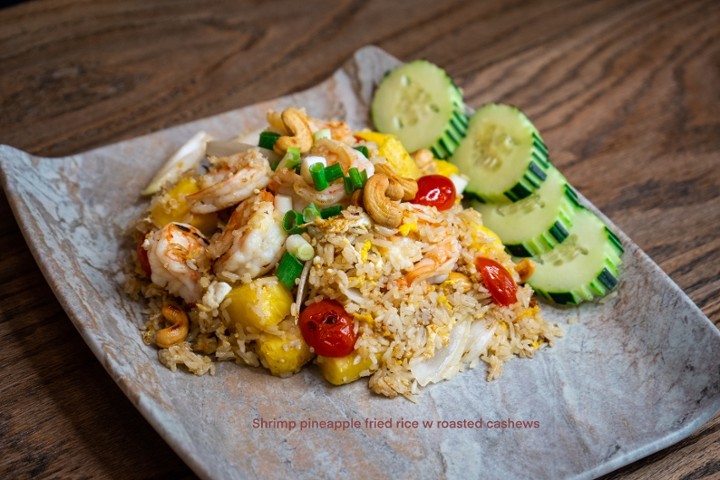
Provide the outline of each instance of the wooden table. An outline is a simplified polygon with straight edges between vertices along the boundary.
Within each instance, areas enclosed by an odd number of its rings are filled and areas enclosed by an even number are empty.
[[[0,141],[39,155],[60,157],[307,88],[328,76],[359,47],[373,43],[404,60],[423,57],[444,67],[464,90],[467,103],[475,107],[492,100],[520,105],[541,129],[555,162],[571,182],[633,239],[679,284],[717,326],[720,316],[720,4],[716,1],[443,1],[332,1],[218,2],[37,0],[0,10]],[[0,194],[0,366],[0,477],[189,478],[195,476],[136,411],[92,355],[50,291],[23,240],[4,195]],[[720,420],[718,416],[687,440],[610,475],[606,478],[716,478],[720,471]]]

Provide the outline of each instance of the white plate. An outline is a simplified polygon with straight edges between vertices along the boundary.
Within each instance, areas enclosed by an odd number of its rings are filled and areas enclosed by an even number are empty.
[[[133,248],[124,233],[128,225],[146,207],[138,194],[166,158],[197,131],[204,130],[221,140],[261,128],[266,109],[302,105],[316,118],[343,118],[355,126],[368,125],[368,106],[375,83],[397,61],[374,46],[358,51],[334,76],[310,90],[77,155],[51,159],[35,157],[7,146],[0,147],[0,163],[3,185],[30,248],[54,292],[86,342],[116,382],[158,432],[199,475],[206,478],[313,478],[331,474],[345,478],[589,478],[601,475],[681,440],[712,418],[720,406],[720,334],[696,306],[630,239],[614,228],[626,247],[624,270],[618,294],[605,303],[561,310],[545,307],[545,318],[566,324],[566,337],[531,360],[515,359],[508,363],[501,378],[488,384],[483,367],[459,375],[454,380],[423,389],[416,405],[403,399],[390,400],[370,394],[363,381],[341,388],[330,387],[312,367],[289,379],[276,379],[261,370],[221,363],[216,376],[172,373],[157,362],[156,350],[141,343],[138,327],[144,322],[143,305],[132,301],[123,292],[121,266]],[[300,431],[300,421],[309,420],[358,420],[361,426],[339,431],[325,428]],[[488,428],[490,420],[537,421],[539,428]],[[441,421],[483,421],[483,428],[436,428]],[[257,426],[260,420],[296,421],[295,430]],[[392,420],[392,428],[369,428],[367,419]],[[417,428],[403,428],[394,422],[405,420],[421,422]],[[422,421],[433,421],[433,428],[424,428]]]

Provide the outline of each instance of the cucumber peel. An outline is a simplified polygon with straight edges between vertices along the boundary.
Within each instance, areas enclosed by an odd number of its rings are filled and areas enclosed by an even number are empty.
[[[533,258],[536,264],[535,271],[527,282],[541,296],[558,304],[576,304],[606,295],[616,287],[619,281],[620,269],[622,261],[623,248],[620,241],[594,213],[583,208],[576,213],[573,227],[566,240],[553,249]]]

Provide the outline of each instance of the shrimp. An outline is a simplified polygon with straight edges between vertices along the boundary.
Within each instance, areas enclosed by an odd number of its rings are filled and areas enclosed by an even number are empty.
[[[233,281],[239,278],[245,283],[269,271],[281,259],[287,235],[281,226],[282,214],[275,209],[273,196],[270,192],[263,190],[258,195],[244,201],[233,212],[224,231],[212,241],[208,251],[210,258],[217,259],[214,265],[214,271],[221,280]]]
[[[255,191],[266,187],[270,180],[272,172],[268,161],[258,150],[253,149],[230,156],[219,159],[213,169],[198,180],[203,188],[199,191],[187,196],[191,212],[198,214],[212,213],[237,204],[253,195]]]
[[[152,282],[157,285],[182,298],[188,303],[197,303],[201,298],[203,289],[200,284],[200,279],[203,273],[209,269],[209,260],[206,254],[208,242],[198,229],[188,224],[172,222],[152,234],[145,240],[143,247],[147,250]]]
[[[423,259],[418,262],[405,274],[404,279],[405,283],[409,286],[416,280],[421,280],[440,275],[447,275],[452,271],[459,258],[460,252],[460,245],[458,240],[453,238],[446,238],[429,250]]]

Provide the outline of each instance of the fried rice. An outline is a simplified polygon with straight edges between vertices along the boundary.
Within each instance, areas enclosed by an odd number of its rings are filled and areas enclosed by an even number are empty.
[[[183,203],[194,194],[176,195],[168,194],[185,179],[202,185],[203,171],[198,168],[168,182],[153,198],[145,215],[133,226],[134,235],[140,237],[140,246],[129,263],[126,290],[147,302],[147,320],[141,332],[143,342],[158,349],[158,361],[175,372],[178,367],[198,375],[215,374],[215,362],[229,360],[248,367],[267,367],[275,376],[290,376],[315,357],[313,350],[294,368],[275,368],[261,347],[268,337],[283,339],[282,349],[286,352],[308,347],[296,329],[298,314],[308,305],[325,300],[337,300],[352,317],[357,335],[352,362],[363,366],[355,376],[367,378],[369,388],[379,395],[413,397],[421,386],[449,379],[464,370],[485,364],[489,381],[501,375],[504,363],[514,357],[530,357],[562,335],[561,328],[544,320],[531,288],[522,282],[516,265],[496,236],[484,227],[480,213],[458,202],[448,210],[407,202],[398,202],[403,221],[396,228],[379,224],[361,203],[346,196],[341,213],[327,219],[315,218],[301,235],[313,247],[314,256],[307,262],[305,272],[291,290],[293,300],[283,322],[272,325],[247,323],[230,305],[239,299],[230,292],[249,283],[262,292],[262,282],[273,283],[277,260],[262,274],[248,275],[244,269],[228,272],[202,266],[203,261],[215,266],[220,258],[209,258],[202,244],[215,245],[230,227],[229,212],[237,207],[221,208],[208,219],[188,212]],[[158,280],[157,267],[148,274],[140,255],[153,254],[158,245],[150,245],[166,225],[160,224],[174,215],[173,223],[204,231],[198,248],[202,249],[202,261],[186,258],[185,266],[196,273],[192,286],[200,294],[187,300]],[[517,284],[517,301],[506,307],[496,302],[482,281],[474,262],[479,255],[501,264]],[[188,317],[188,332],[184,339],[165,348],[157,347],[159,333],[168,328],[161,309],[168,303],[180,306]],[[408,274],[431,253],[446,252],[452,264],[431,275],[408,282]],[[395,167],[374,142],[360,140],[344,131],[342,142],[366,146],[372,163]],[[275,171],[268,186],[254,189],[253,198],[269,189],[276,196],[282,194],[281,180]],[[250,149],[238,155],[263,156],[261,149]],[[225,164],[212,158],[206,169]],[[259,307],[254,314],[261,319],[265,312]],[[282,216],[275,214],[274,221],[281,224]],[[269,115],[271,131],[275,118]]]

